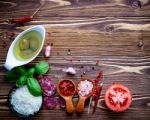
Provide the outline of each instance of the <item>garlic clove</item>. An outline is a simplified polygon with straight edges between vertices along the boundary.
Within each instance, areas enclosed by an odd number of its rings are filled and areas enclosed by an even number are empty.
[[[45,57],[49,57],[51,53],[51,47],[52,46],[48,45],[45,50]]]
[[[76,74],[76,70],[72,67],[68,67],[65,72],[69,74],[74,75]]]

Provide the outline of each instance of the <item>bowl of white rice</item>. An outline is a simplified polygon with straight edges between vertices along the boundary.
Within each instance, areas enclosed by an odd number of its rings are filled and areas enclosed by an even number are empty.
[[[36,115],[41,109],[42,107],[43,101],[43,97],[41,96],[33,96],[29,91],[26,85],[24,86],[19,88],[13,87],[13,88],[10,92],[8,96],[8,104],[11,111],[15,113],[17,117],[22,118],[29,118]]]

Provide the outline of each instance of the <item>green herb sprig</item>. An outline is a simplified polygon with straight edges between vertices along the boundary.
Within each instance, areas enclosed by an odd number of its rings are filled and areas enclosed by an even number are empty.
[[[36,78],[34,78],[35,73],[36,74],[41,75],[47,74],[45,73],[47,72],[49,68],[49,64],[45,61],[40,61],[42,62],[37,63],[34,67],[30,68],[27,70],[26,69],[24,66],[20,66],[15,68],[8,72],[6,76],[4,78],[6,81],[11,82],[16,82],[16,86],[19,87],[23,87],[21,86],[27,85],[28,89],[32,95],[36,96],[40,96],[42,95],[42,91],[40,86]]]

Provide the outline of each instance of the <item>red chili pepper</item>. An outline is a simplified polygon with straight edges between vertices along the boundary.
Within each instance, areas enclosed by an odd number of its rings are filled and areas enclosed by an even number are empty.
[[[103,75],[103,73],[101,70],[96,78],[95,83],[95,90],[93,96],[94,101],[95,103],[94,102],[93,113],[94,113],[96,109],[98,102],[101,92],[102,88],[102,84],[100,85],[99,86],[99,82]]]
[[[23,17],[16,19],[9,19],[9,23],[12,24],[19,24],[26,23],[32,21],[33,17],[34,16],[26,16],[28,17]]]
[[[98,85],[100,80],[103,75],[103,73],[104,72],[100,71],[96,78],[95,83],[96,87]]]

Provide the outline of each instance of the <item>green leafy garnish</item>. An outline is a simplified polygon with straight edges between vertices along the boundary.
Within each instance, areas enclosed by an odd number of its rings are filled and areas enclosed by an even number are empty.
[[[49,64],[47,62],[43,61],[42,61],[38,63],[37,63],[35,67],[35,72],[40,75],[41,75],[45,74],[48,70],[49,68]]]
[[[31,77],[32,77],[35,72],[35,68],[31,68],[26,72],[26,76]]]
[[[35,65],[35,67],[29,68],[27,71],[24,66],[22,66],[16,67],[7,73],[7,75],[3,78],[7,81],[12,82],[16,82],[16,86],[18,87],[22,87],[23,85],[27,84],[27,86],[31,94],[35,96],[39,96],[42,95],[42,91],[40,86],[38,82],[34,77],[35,72],[36,73],[40,75],[44,75],[48,70],[49,68],[49,64],[47,62],[43,61],[40,62]]]
[[[32,95],[37,96],[38,96],[42,95],[42,91],[40,86],[38,82],[35,78],[28,78],[27,81],[27,86],[31,94],[32,92]]]
[[[24,66],[19,66],[17,67],[16,67],[13,69],[15,73],[22,75],[24,75],[26,72],[26,70]]]
[[[15,82],[24,74],[25,74],[26,71],[24,67],[22,66],[18,66],[20,67],[16,67],[7,73],[7,74],[4,78],[4,80],[11,82]]]
[[[21,76],[16,82],[16,86],[19,87],[23,87],[21,86],[25,85],[27,78],[26,76]]]

